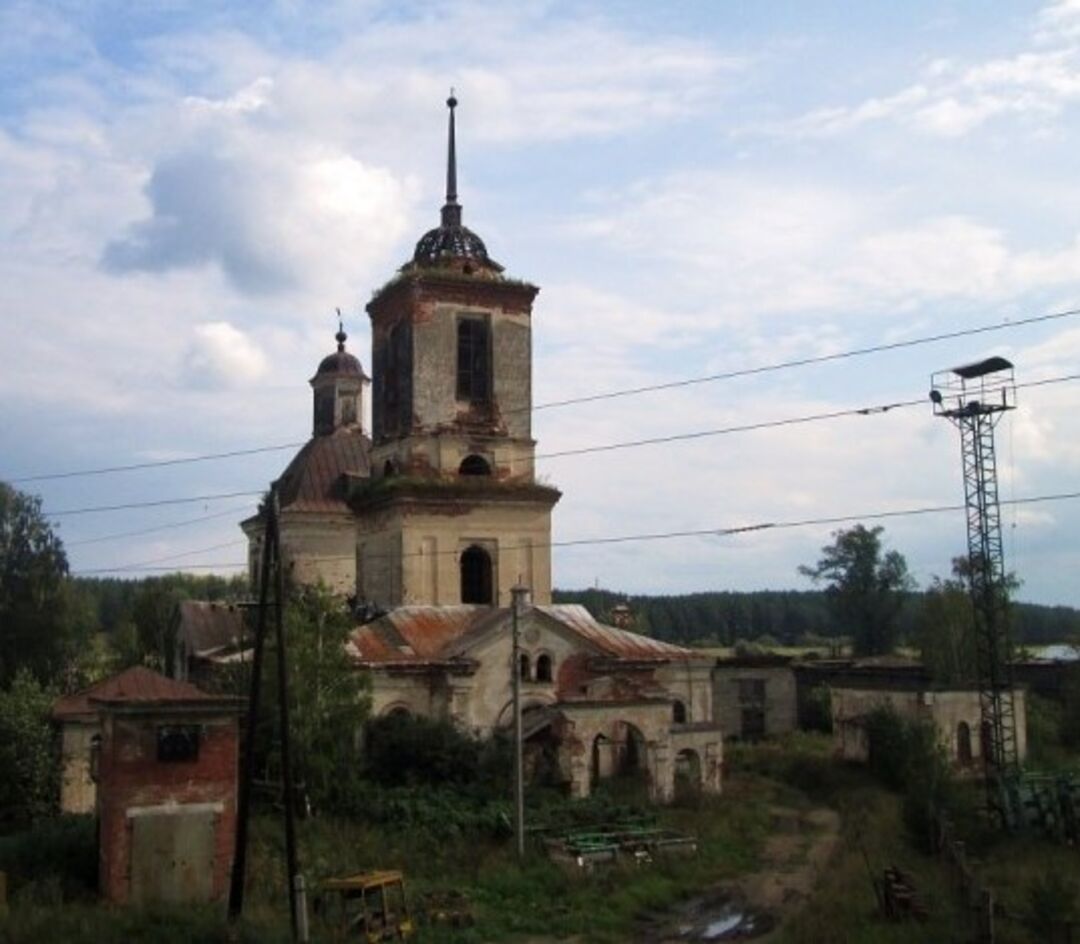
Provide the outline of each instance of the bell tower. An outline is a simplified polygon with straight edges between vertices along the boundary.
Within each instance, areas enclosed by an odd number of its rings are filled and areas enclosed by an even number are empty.
[[[364,520],[359,532],[357,596],[381,605],[467,603],[509,605],[509,588],[520,580],[532,587],[536,603],[550,603],[550,512],[560,495],[557,489],[536,483],[531,422],[532,305],[539,288],[507,277],[476,234],[464,226],[457,191],[455,97],[447,100],[449,112],[445,199],[439,225],[422,236],[411,258],[366,306],[372,323],[373,421],[372,479],[352,495],[353,506]]]

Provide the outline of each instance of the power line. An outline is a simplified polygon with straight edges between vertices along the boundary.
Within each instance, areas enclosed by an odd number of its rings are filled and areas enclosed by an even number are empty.
[[[119,539],[144,535],[188,526],[237,514],[247,510],[249,506],[241,506],[212,514],[137,530],[116,533],[75,541],[64,541],[65,548],[106,542]]]
[[[90,575],[98,573],[143,569],[162,562],[175,560],[211,551],[245,545],[246,541],[235,540],[210,546],[158,557],[130,564],[126,564],[111,568],[97,568],[80,571],[81,575]]]
[[[652,438],[582,447],[537,455],[533,460],[588,454],[703,438],[744,432],[803,424],[853,416],[872,416],[923,404],[925,399],[914,399],[772,420],[734,426],[693,431]],[[245,497],[264,494],[264,489],[246,492],[238,492],[101,506],[86,507],[45,513],[47,517],[57,517],[189,503],[235,497]],[[1072,374],[1015,385],[1020,389],[1080,380],[1080,374]]]
[[[287,443],[174,459],[152,461],[82,470],[38,474],[10,479],[11,483],[24,483],[80,477],[97,476],[114,473],[189,464],[215,460],[240,457],[301,447],[303,442]]]
[[[543,410],[655,392],[837,361],[934,343],[1072,317],[1080,314],[1078,308],[932,335],[857,348],[835,353],[794,359],[662,383],[614,390],[503,411],[504,415],[531,410]],[[298,448],[305,443],[293,442],[173,459],[151,461],[81,470],[36,474],[7,479],[15,484],[100,475],[205,462]]]
[[[538,543],[504,546],[499,549],[505,551],[543,547],[556,548],[653,541],[693,537],[724,537],[764,531],[776,531],[815,526],[832,525],[964,511],[966,506],[962,504],[948,504],[798,519],[742,525],[582,538]],[[1000,504],[1011,506],[1080,499],[1080,490],[1004,500]],[[168,567],[134,565],[80,572],[74,576],[100,572],[173,570]],[[393,554],[374,554],[370,557],[413,557],[457,555],[458,551],[454,549],[431,553],[422,551]],[[238,567],[247,566],[245,562],[220,562],[184,565],[191,568]],[[312,555],[305,558],[310,561],[328,561],[354,559],[354,555]]]
[[[241,491],[198,496],[185,497],[139,502],[135,502],[104,506],[94,506],[64,510],[53,512],[44,512],[47,517],[58,517],[79,515],[92,513],[186,504],[240,497],[260,496],[265,493],[264,489],[249,491]]]
[[[879,344],[829,354],[785,360],[762,365],[650,385],[621,389],[590,395],[548,402],[533,406],[532,410],[540,410],[641,394],[755,375],[787,369],[837,361],[902,349],[1073,317],[1080,314],[1080,307],[1052,313],[995,323],[899,341]]]

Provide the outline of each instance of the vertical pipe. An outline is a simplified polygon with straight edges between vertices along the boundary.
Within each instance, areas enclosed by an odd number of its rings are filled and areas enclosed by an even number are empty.
[[[240,775],[237,805],[236,833],[233,865],[230,881],[228,917],[233,922],[241,915],[243,908],[251,790],[255,764],[255,739],[258,720],[270,573],[271,540],[276,540],[276,534],[272,536],[271,519],[276,487],[272,486],[266,511],[260,565],[258,614],[253,649],[243,763]]]

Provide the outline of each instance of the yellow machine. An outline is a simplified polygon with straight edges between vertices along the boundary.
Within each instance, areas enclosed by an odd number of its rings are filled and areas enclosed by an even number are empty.
[[[338,932],[338,940],[360,940],[373,944],[388,941],[406,941],[414,935],[414,928],[408,909],[402,872],[395,870],[382,870],[361,873],[344,878],[325,880],[320,887],[318,910],[323,922]]]

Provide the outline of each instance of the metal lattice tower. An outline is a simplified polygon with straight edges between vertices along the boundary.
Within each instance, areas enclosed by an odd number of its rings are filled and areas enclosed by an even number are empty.
[[[974,612],[977,679],[979,687],[982,729],[981,745],[991,806],[1003,818],[1008,816],[1002,783],[1020,770],[1012,677],[1012,650],[998,492],[994,430],[1004,413],[1015,408],[1015,383],[1013,365],[1002,357],[993,358],[933,374],[931,396],[935,414],[949,419],[960,429],[968,546],[968,581]]]

